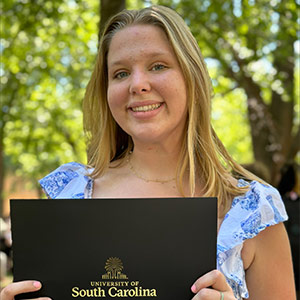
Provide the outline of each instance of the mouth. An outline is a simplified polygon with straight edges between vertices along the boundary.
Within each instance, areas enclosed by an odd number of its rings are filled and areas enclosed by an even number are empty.
[[[152,111],[159,108],[162,104],[163,103],[159,103],[157,104],[145,105],[141,106],[131,107],[131,110],[134,112],[145,112]]]

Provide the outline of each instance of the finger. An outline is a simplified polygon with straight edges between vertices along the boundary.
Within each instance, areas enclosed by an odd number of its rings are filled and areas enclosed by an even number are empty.
[[[3,289],[1,293],[1,299],[4,300],[13,300],[15,295],[22,294],[20,293],[33,292],[39,290],[41,287],[42,286],[40,282],[36,281],[32,281],[28,280],[29,281],[25,281],[15,282],[10,284]]]
[[[191,299],[194,300],[209,300],[213,299],[218,300],[220,299],[220,292],[217,291],[212,289],[207,288],[203,288]]]
[[[219,271],[218,270],[214,270],[212,271],[207,273],[201,277],[195,282],[191,288],[192,292],[196,293],[200,291],[200,290],[204,288],[211,287],[219,291],[224,291],[231,290],[231,289],[226,280],[224,275]]]
[[[45,297],[40,297],[42,298],[27,299],[28,300],[53,300],[51,298]]]

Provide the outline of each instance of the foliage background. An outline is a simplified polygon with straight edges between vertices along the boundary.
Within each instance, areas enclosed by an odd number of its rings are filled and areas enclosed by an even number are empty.
[[[75,160],[85,163],[85,147],[82,129],[82,120],[81,103],[84,93],[84,89],[88,81],[97,51],[99,12],[97,1],[23,1],[3,1],[1,5],[5,13],[1,23],[1,116],[1,124],[4,153],[4,170],[29,179],[33,183],[33,188],[37,188],[37,180],[62,163]]]
[[[3,181],[6,175],[13,174],[29,180],[33,189],[39,190],[37,180],[63,163],[74,161],[86,163],[85,142],[82,130],[82,120],[81,105],[85,87],[91,74],[97,50],[98,36],[101,10],[105,1],[93,0],[3,0],[0,5],[2,15],[0,48],[1,60],[0,68],[1,96],[0,125],[0,190],[3,200]],[[236,160],[244,164],[252,164],[258,161],[262,161],[269,173],[275,174],[286,161],[297,160],[296,151],[291,156],[288,152],[293,147],[300,148],[292,142],[299,130],[299,47],[299,0],[263,0],[259,1],[225,0],[216,1],[168,0],[155,1],[127,0],[126,8],[139,8],[152,4],[163,4],[173,7],[184,17],[198,41],[206,60],[212,79],[215,96],[213,100],[213,125],[227,148]],[[249,112],[250,99],[257,101],[256,112]],[[273,130],[266,122],[260,127],[259,118],[264,121],[270,114]],[[260,137],[264,137],[262,144],[257,146]],[[255,129],[259,128],[257,136],[253,135]],[[255,123],[252,118],[258,118]],[[278,120],[273,121],[274,115]],[[106,1],[112,3],[119,1]]]

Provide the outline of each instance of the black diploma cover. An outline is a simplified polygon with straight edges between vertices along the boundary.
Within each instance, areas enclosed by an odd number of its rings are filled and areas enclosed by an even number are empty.
[[[11,200],[11,212],[13,247],[13,264],[14,281],[33,279],[41,281],[43,286],[41,291],[20,295],[15,299],[29,299],[44,296],[50,297],[54,300],[85,299],[120,299],[189,300],[194,296],[190,289],[197,278],[216,267],[217,209],[217,198],[157,198],[153,199],[95,199]]]

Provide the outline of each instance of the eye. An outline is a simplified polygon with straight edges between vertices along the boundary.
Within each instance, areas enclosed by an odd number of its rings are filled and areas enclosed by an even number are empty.
[[[129,74],[129,73],[125,71],[123,71],[116,73],[114,76],[114,78],[118,79],[122,79],[128,76]]]
[[[166,68],[167,67],[162,64],[155,64],[152,68],[151,70],[156,71],[158,71]]]

